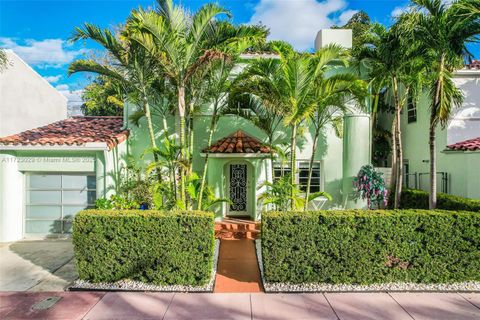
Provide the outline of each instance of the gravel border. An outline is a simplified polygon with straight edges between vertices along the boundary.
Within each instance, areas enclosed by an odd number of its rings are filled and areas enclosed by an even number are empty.
[[[202,286],[169,285],[161,286],[127,279],[118,281],[114,283],[91,283],[88,281],[78,279],[72,283],[73,284],[66,289],[69,291],[82,291],[86,290],[95,291],[138,291],[145,292],[143,291],[162,292],[213,292],[218,261],[220,242],[217,238],[215,241],[214,254],[214,261],[213,268],[210,280],[206,285]]]
[[[264,289],[266,293],[303,292],[480,292],[480,282],[471,281],[458,283],[433,284],[411,283],[391,283],[364,285],[344,284],[309,283],[302,284],[280,283],[269,283],[265,281],[261,248],[261,239],[256,239],[255,244],[259,268]]]

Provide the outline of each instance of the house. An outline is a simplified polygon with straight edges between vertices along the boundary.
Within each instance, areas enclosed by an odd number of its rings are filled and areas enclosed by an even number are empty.
[[[127,156],[140,159],[149,145],[147,129],[143,119],[138,127],[129,122],[129,115],[135,112],[135,106],[127,105],[123,117],[74,117],[8,136],[0,139],[0,241],[13,241],[26,237],[40,237],[50,234],[69,234],[73,215],[80,210],[94,205],[96,199],[110,195],[115,185],[115,177]],[[246,216],[255,220],[260,219],[263,208],[257,200],[262,191],[261,185],[265,181],[272,181],[272,165],[274,175],[279,175],[281,170],[289,170],[275,161],[271,161],[265,133],[246,120],[235,115],[225,115],[220,118],[212,145],[208,145],[208,127],[212,115],[208,105],[193,119],[194,134],[193,170],[202,173],[206,154],[210,156],[207,180],[217,197],[230,199],[232,203],[225,203],[216,207],[216,217],[220,219],[226,216]],[[314,164],[314,171],[311,191],[325,191],[333,195],[333,201],[320,200],[313,204],[314,208],[364,207],[366,203],[352,199],[352,181],[361,166],[370,163],[370,117],[353,108],[351,113],[345,116],[342,137],[336,136],[333,128],[327,127],[321,136]],[[305,189],[312,142],[312,130],[307,129],[299,139],[297,152],[298,182]],[[351,47],[351,32],[344,30],[322,30],[316,40],[316,48],[335,42],[347,47]],[[163,119],[154,115],[153,122],[158,133],[156,139],[160,143],[166,135],[162,128]],[[277,138],[278,143],[289,141],[289,129],[283,128]],[[167,119],[170,127],[175,127],[176,118]],[[259,59],[263,56],[255,54],[244,58]]]
[[[439,124],[436,133],[437,179],[437,191],[469,198],[480,199],[480,61],[477,60],[454,73],[454,82],[458,88],[462,90],[465,98],[461,107],[453,110],[451,118],[443,129]],[[406,187],[429,191],[430,186],[429,169],[429,131],[430,110],[429,101],[426,94],[422,94],[416,103],[409,101],[401,116],[401,126],[404,162],[404,183]],[[382,126],[389,131],[391,127],[391,116],[382,115]]]
[[[67,117],[67,98],[59,92],[47,81],[36,72],[24,61],[11,50],[5,50],[8,62],[6,69],[0,72],[0,137],[6,136],[48,124]]]

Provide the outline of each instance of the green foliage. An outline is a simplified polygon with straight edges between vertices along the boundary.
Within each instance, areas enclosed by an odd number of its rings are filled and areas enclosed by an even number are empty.
[[[480,200],[470,199],[448,194],[439,193],[437,196],[437,208],[447,210],[458,210],[473,211],[480,212]],[[420,190],[408,189],[402,191],[400,207],[404,209],[429,209],[429,196],[427,192]]]
[[[124,279],[134,279],[139,281],[161,285],[202,285],[208,282],[212,273],[214,252],[214,217],[212,213],[192,211],[188,212],[170,212],[130,210],[85,210],[76,215],[73,224],[73,242],[77,268],[80,279],[96,282],[112,282]]]
[[[379,167],[385,166],[388,158],[392,151],[391,140],[391,132],[387,130],[382,129],[378,127],[375,127],[373,132],[372,151],[372,161],[375,166],[381,166]]]
[[[133,200],[129,200],[121,196],[116,195],[112,195],[109,199],[104,198],[100,198],[96,200],[96,207],[97,209],[106,210],[119,210],[134,209],[138,209],[140,205],[139,204],[139,203]]]
[[[108,78],[104,76],[98,76],[94,81],[85,87],[82,95],[82,99],[84,102],[81,107],[83,114],[87,116],[121,116],[123,113],[123,109],[124,103],[121,94],[121,84],[116,80]]]
[[[304,207],[305,201],[310,202],[320,197],[324,197],[331,201],[332,199],[331,195],[325,192],[317,192],[309,194],[307,201],[296,183],[292,185],[290,175],[284,175],[274,182],[273,183],[266,181],[258,187],[259,189],[266,186],[266,191],[261,194],[258,199],[264,206],[273,203],[275,210],[286,211],[292,207],[292,200],[293,202],[293,207],[298,210]],[[293,191],[293,198],[292,195],[292,189]]]
[[[445,283],[480,280],[480,215],[472,212],[459,212],[416,210],[369,211],[363,210],[344,211],[292,212],[267,212],[262,215],[262,251],[265,276],[268,282],[355,284],[364,284],[398,282],[431,283]]]

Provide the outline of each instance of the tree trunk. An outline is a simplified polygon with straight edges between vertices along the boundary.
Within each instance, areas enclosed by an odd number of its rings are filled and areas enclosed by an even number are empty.
[[[400,199],[402,190],[403,176],[403,155],[401,141],[401,112],[402,106],[399,97],[398,80],[396,76],[393,77],[394,87],[395,113],[396,123],[395,130],[394,134],[396,143],[395,147],[396,149],[396,155],[397,159],[396,164],[396,171],[394,201],[394,208],[398,209],[400,205]]]
[[[188,165],[188,174],[189,176],[192,172],[193,160],[193,155],[194,135],[194,103],[190,101],[189,110],[189,142],[187,155]]]
[[[436,115],[434,110],[432,109],[431,113],[431,117],[429,131],[429,142],[430,164],[430,186],[429,205],[429,209],[432,210],[436,208],[437,200],[437,187],[436,164],[436,138],[435,127],[436,129],[435,121]]]
[[[313,168],[314,158],[315,156],[318,143],[318,138],[320,131],[320,127],[316,127],[315,133],[313,141],[312,152],[309,163],[309,167],[307,184],[307,188],[305,196],[304,212],[308,209],[308,199],[310,194],[311,178],[312,180]]]
[[[439,78],[437,82],[437,85],[435,97],[431,110],[430,122],[429,131],[429,142],[430,164],[430,183],[429,206],[430,210],[436,209],[437,201],[437,187],[436,164],[436,136],[437,110],[438,106],[440,102],[440,95],[443,85],[443,74],[445,66],[445,56],[446,55],[442,54],[440,62],[439,71]]]
[[[394,194],[393,201],[394,199],[394,207],[395,205],[395,191],[396,187],[397,167],[397,158],[396,137],[396,133],[395,135],[396,128],[396,124],[397,120],[395,115],[393,120],[392,127],[391,132],[392,130],[392,162],[391,167],[392,165],[391,177],[390,188],[389,192]]]
[[[186,131],[185,122],[185,88],[182,84],[178,89],[178,106],[180,125],[180,159],[184,164],[186,160],[186,144],[185,129]],[[180,199],[184,207],[186,208],[185,177],[185,169],[182,165],[179,169],[180,177],[180,182],[179,180],[180,188]]]
[[[198,201],[198,205],[197,209],[202,211],[202,202],[204,190],[205,189],[206,179],[208,167],[209,153],[207,152],[205,156],[204,168],[203,170],[200,189]],[[212,119],[210,129],[208,140],[207,147],[210,147],[213,137],[213,133],[215,132],[216,128],[217,121],[216,120],[216,106],[214,109],[214,114],[212,115]]]
[[[290,163],[291,169],[291,209],[293,212],[296,208],[295,207],[294,197],[296,180],[296,142],[297,128],[297,124],[293,124],[292,126],[291,147]]]
[[[153,126],[152,120],[149,103],[145,91],[144,92],[143,100],[144,104],[144,110],[147,123],[148,131],[152,148],[157,150],[157,145],[155,140],[155,136]],[[161,170],[160,168],[156,168],[155,170],[157,175],[158,181],[161,182],[162,180]],[[153,155],[155,163],[158,165],[159,159],[156,150],[154,150]]]

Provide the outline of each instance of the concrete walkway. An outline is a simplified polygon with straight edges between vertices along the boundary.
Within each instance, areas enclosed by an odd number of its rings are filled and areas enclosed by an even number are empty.
[[[22,241],[6,244],[0,244],[0,291],[61,291],[74,280],[77,278],[73,257],[73,247],[71,241],[67,240],[41,240],[37,241]]]
[[[48,293],[19,292],[15,293],[0,293],[0,319],[57,319],[62,320],[89,319],[93,320],[108,319],[126,320],[145,319],[196,319],[216,319],[220,320],[233,319],[270,319],[274,320],[289,319],[340,319],[344,320],[381,319],[414,319],[457,320],[480,319],[480,294],[448,293],[336,293],[314,294],[255,294],[241,293],[225,294],[136,293],[128,292],[114,293],[92,292],[58,292]],[[46,309],[41,309],[49,306],[49,300],[54,302],[59,299],[57,303]]]

